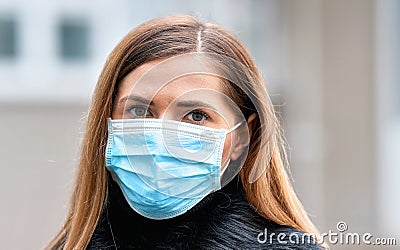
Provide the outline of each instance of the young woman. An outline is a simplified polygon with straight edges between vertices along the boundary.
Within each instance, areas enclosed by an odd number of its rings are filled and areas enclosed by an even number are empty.
[[[83,143],[79,167],[70,207],[65,224],[49,245],[49,249],[256,249],[321,249],[314,241],[319,237],[319,233],[310,220],[293,190],[285,168],[286,163],[283,137],[263,81],[248,52],[239,41],[226,30],[217,25],[208,23],[203,24],[194,17],[181,15],[155,19],[142,24],[127,35],[110,54],[97,84],[88,116],[86,132]]]

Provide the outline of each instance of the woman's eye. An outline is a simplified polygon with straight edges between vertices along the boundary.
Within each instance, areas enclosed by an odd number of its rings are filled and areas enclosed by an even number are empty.
[[[200,111],[194,111],[192,112],[188,115],[188,119],[195,122],[200,123],[198,122],[203,122],[209,117],[206,114]]]
[[[129,113],[134,117],[145,117],[149,115],[149,112],[147,108],[143,107],[133,107],[129,109]]]

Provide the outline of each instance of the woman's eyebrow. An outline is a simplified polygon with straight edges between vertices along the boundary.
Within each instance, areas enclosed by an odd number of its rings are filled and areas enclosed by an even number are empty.
[[[200,101],[188,100],[186,101],[181,101],[177,103],[177,106],[180,107],[199,107],[208,108],[214,110],[216,110],[216,108],[208,103],[207,103]]]
[[[124,105],[127,100],[137,101],[138,102],[142,103],[146,105],[151,105],[153,102],[152,101],[147,99],[140,96],[134,95],[128,95],[130,96],[126,96],[122,98],[118,101],[119,104],[123,104]]]

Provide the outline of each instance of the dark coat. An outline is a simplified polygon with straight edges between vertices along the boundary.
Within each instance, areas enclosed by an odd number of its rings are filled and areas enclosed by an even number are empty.
[[[90,241],[87,249],[321,249],[318,245],[307,242],[300,244],[289,243],[289,236],[295,234],[292,239],[300,238],[305,234],[295,229],[279,225],[264,218],[256,213],[247,200],[241,184],[237,177],[226,186],[220,190],[205,197],[201,202],[181,216],[165,220],[154,220],[143,217],[132,210],[125,199],[118,185],[110,177],[109,193],[106,207]],[[287,236],[281,239],[278,243],[278,233],[283,233]]]

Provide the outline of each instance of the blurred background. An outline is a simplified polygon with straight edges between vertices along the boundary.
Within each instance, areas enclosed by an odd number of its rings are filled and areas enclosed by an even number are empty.
[[[264,77],[273,102],[282,114],[290,151],[291,168],[295,189],[312,219],[322,232],[336,231],[337,222],[344,221],[348,226],[347,232],[360,233],[368,232],[377,237],[397,237],[397,245],[378,249],[400,249],[400,102],[400,0],[236,0],[196,1],[174,0],[166,1],[86,0],[52,1],[0,0],[0,131],[1,136],[0,153],[0,235],[1,249],[41,249],[61,226],[65,217],[78,159],[80,141],[84,132],[84,119],[96,81],[110,51],[127,32],[142,22],[156,17],[181,13],[194,14],[208,21],[218,23],[232,31],[250,50]],[[331,245],[332,249],[374,249],[372,246]]]

